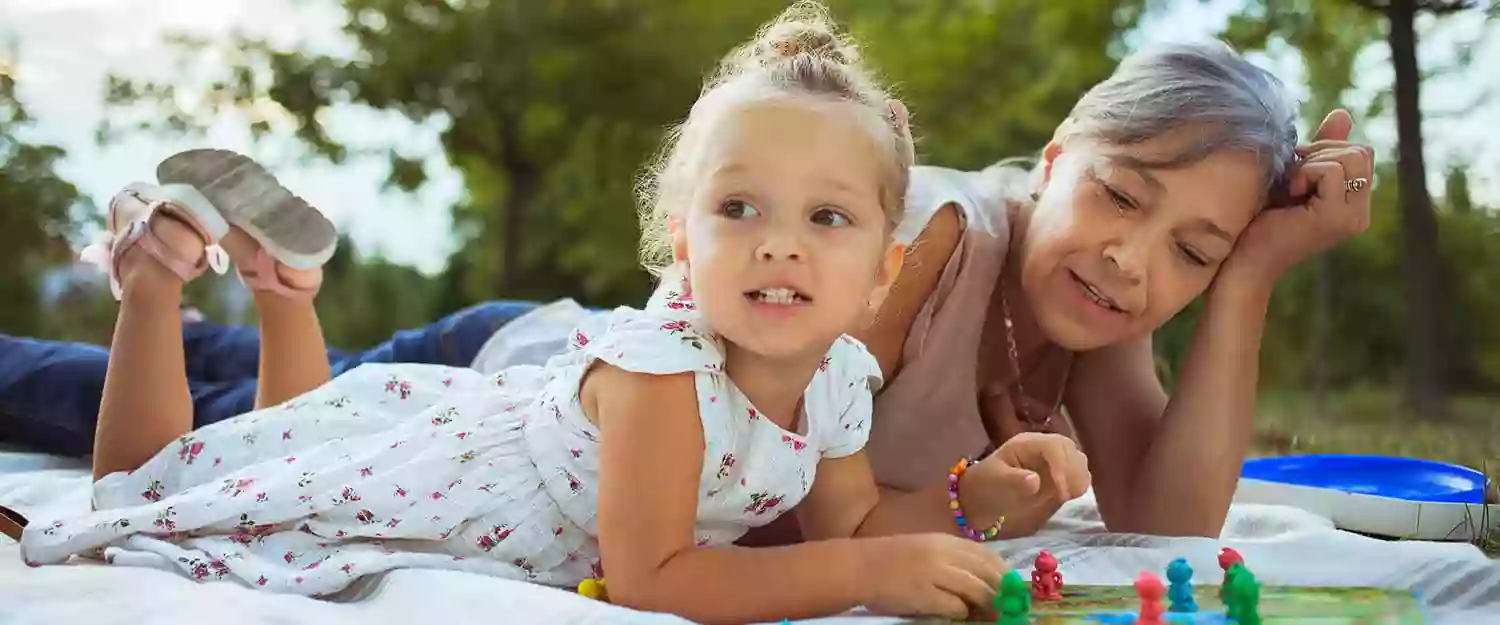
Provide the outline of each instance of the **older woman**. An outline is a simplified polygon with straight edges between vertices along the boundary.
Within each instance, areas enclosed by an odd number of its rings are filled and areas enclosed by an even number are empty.
[[[1102,518],[1111,531],[1216,536],[1222,527],[1250,439],[1262,326],[1273,284],[1294,265],[1367,226],[1372,149],[1346,142],[1352,120],[1341,110],[1327,117],[1312,144],[1297,147],[1294,109],[1277,79],[1218,44],[1160,46],[1127,58],[1110,77],[1083,96],[1029,171],[1003,164],[975,173],[930,168],[914,175],[908,202],[914,251],[878,320],[862,335],[890,380],[877,399],[869,452],[881,483],[922,496],[941,496],[946,473],[958,457],[979,456],[1011,437],[1044,430],[1067,434],[1087,455],[1087,470],[1066,471],[1067,457],[987,458],[978,470],[1039,473],[1042,482],[1030,504],[1008,512],[1009,535],[1032,533],[1067,499],[1093,485]],[[1150,335],[1201,295],[1207,304],[1172,397],[1156,377]]]
[[[1293,107],[1278,81],[1220,44],[1166,46],[1137,53],[1080,100],[1031,169],[1002,164],[974,173],[922,166],[913,172],[906,220],[898,231],[913,251],[878,318],[858,333],[877,357],[888,380],[878,396],[868,450],[881,483],[912,497],[945,497],[948,471],[960,457],[984,458],[973,471],[995,471],[1031,483],[1036,495],[1005,510],[1004,536],[1031,534],[1065,502],[1093,485],[1104,521],[1111,530],[1164,534],[1218,535],[1250,437],[1262,324],[1273,284],[1296,263],[1366,228],[1373,151],[1346,142],[1352,121],[1342,110],[1329,115],[1312,144],[1297,147]],[[108,355],[100,348],[1,337],[0,400],[0,441],[7,437],[67,454],[87,451]],[[335,374],[364,362],[398,361],[500,366],[528,359],[496,357],[523,339],[533,362],[564,347],[562,329],[540,338],[516,317],[536,320],[535,304],[497,302],[469,309],[360,354],[329,353]],[[253,329],[189,323],[183,331],[199,426],[253,408],[257,344]],[[1207,306],[1173,397],[1156,378],[1150,335],[1200,295]],[[1004,457],[988,453],[1010,438],[1040,432],[1067,435],[1038,457]],[[769,528],[750,542],[794,540],[786,525]],[[919,519],[885,518],[890,530],[928,525]]]

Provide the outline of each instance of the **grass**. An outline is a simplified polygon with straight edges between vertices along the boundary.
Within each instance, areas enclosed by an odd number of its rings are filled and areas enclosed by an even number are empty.
[[[1491,478],[1487,502],[1500,503],[1496,485],[1500,480],[1500,398],[1455,398],[1452,403],[1452,414],[1442,419],[1424,419],[1404,413],[1396,395],[1382,388],[1331,393],[1320,410],[1309,394],[1297,392],[1267,393],[1260,398],[1252,455],[1260,457],[1312,453],[1359,453],[1421,458],[1466,466],[1480,471]],[[1500,530],[1477,539],[1477,545],[1492,557],[1500,557]]]

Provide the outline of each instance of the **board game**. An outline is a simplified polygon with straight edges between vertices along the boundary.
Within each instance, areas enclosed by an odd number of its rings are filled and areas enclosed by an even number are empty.
[[[1260,622],[1264,625],[1303,623],[1319,625],[1403,625],[1424,623],[1418,601],[1408,592],[1374,588],[1264,586],[1260,594]],[[1082,625],[1133,624],[1139,621],[1140,599],[1131,586],[1073,586],[1062,588],[1060,601],[1040,601],[1033,599],[1026,623],[1033,625]],[[1198,611],[1193,613],[1164,612],[1159,619],[1162,624],[1231,624],[1236,622],[1226,617],[1226,607],[1217,595],[1218,584],[1202,584],[1195,588]],[[923,625],[949,625],[950,621],[911,621]],[[994,620],[970,622],[976,625],[994,625]]]
[[[1088,625],[1116,623],[1142,625],[1187,624],[1275,625],[1298,623],[1329,625],[1412,625],[1423,623],[1422,605],[1411,592],[1384,588],[1279,586],[1262,585],[1238,553],[1226,548],[1219,555],[1220,569],[1197,575],[1184,559],[1175,559],[1162,572],[1142,571],[1134,584],[1127,586],[1068,585],[1064,581],[1055,558],[1044,550],[1037,556],[1028,582],[1017,570],[1006,572],[993,604],[999,619],[983,622],[998,625]]]

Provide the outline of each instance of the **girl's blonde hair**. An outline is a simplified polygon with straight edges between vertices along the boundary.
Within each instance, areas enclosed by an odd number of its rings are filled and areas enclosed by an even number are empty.
[[[706,104],[733,86],[753,87],[772,96],[792,95],[852,103],[863,107],[881,122],[875,130],[878,145],[887,146],[880,195],[889,231],[902,217],[913,148],[905,107],[894,101],[861,64],[857,48],[848,36],[838,33],[824,6],[817,2],[805,0],[794,4],[762,28],[755,39],[726,55],[705,85],[687,120],[668,131],[661,151],[638,185],[642,265],[656,277],[674,262],[668,224],[674,210],[684,205],[692,191],[695,157],[692,142],[683,140],[694,133],[694,122],[705,117]]]

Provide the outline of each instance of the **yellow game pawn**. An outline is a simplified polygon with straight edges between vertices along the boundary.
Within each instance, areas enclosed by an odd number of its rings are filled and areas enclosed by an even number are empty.
[[[603,601],[608,601],[607,591],[604,579],[587,578],[583,580],[578,587],[578,593],[583,596],[593,599]]]

